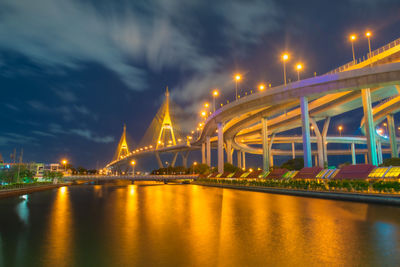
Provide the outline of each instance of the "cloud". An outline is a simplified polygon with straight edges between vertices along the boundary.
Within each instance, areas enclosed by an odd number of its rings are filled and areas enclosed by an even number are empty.
[[[36,130],[33,130],[32,133],[40,136],[47,137],[55,137],[55,135],[50,133],[45,132]]]
[[[145,68],[158,72],[167,67],[184,71],[205,72],[211,72],[219,62],[218,58],[204,51],[202,45],[211,43],[229,47],[233,40],[238,44],[254,43],[260,35],[277,28],[276,18],[280,15],[273,0],[229,1],[230,2],[172,0],[168,1],[157,0],[125,2],[62,0],[36,0],[34,5],[28,0],[3,0],[0,4],[0,10],[4,10],[0,17],[0,35],[8,38],[0,38],[0,47],[21,53],[40,65],[53,69],[60,67],[77,69],[87,62],[96,62],[117,73],[123,82],[133,89],[140,90],[146,89],[149,75]],[[210,33],[200,27],[205,21],[205,17],[215,22]],[[64,97],[73,101],[73,95],[66,96],[64,91]],[[216,35],[219,39],[209,39]]]
[[[91,130],[85,129],[77,129],[65,130],[58,124],[53,123],[49,125],[49,131],[54,134],[58,134],[75,135],[82,137],[93,142],[100,143],[110,143],[114,141],[114,137],[110,136],[100,136],[96,134],[94,134]]]
[[[67,102],[76,102],[78,99],[76,95],[70,90],[58,88],[53,90],[58,97]]]
[[[110,136],[104,136],[102,137],[94,135],[90,130],[86,129],[71,129],[71,131],[70,132],[77,135],[85,138],[91,141],[98,143],[110,143],[114,141],[114,137]]]
[[[19,144],[17,145],[26,144],[35,144],[37,140],[36,138],[15,133],[5,133],[4,135],[0,136],[0,145],[4,146],[7,145],[14,144],[12,145]]]
[[[7,106],[6,107],[12,110],[16,111],[20,111],[20,108],[14,105],[7,103],[3,105]]]

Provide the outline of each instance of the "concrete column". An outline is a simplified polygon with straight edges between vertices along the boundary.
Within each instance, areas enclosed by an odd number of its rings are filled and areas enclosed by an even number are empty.
[[[310,118],[310,120],[314,128],[314,131],[316,135],[317,141],[317,154],[318,160],[315,160],[315,166],[318,166],[324,168],[324,151],[323,139],[320,131],[316,122],[314,118]],[[318,161],[318,165],[317,163]]]
[[[364,154],[364,160],[365,164],[368,164],[368,153],[366,154]]]
[[[352,164],[355,165],[356,163],[356,158],[355,147],[355,143],[353,143],[355,142],[351,143],[351,150],[352,160]]]
[[[171,163],[171,166],[174,167],[175,165],[178,154],[178,152],[175,152]]]
[[[202,164],[205,164],[206,162],[206,152],[205,145],[206,147],[205,143],[202,143],[201,151],[202,153]]]
[[[387,114],[387,121],[388,125],[390,142],[391,152],[391,157],[398,157],[398,148],[397,143],[396,130],[394,121],[393,114],[389,114],[388,116]]]
[[[380,140],[377,140],[377,152],[378,160],[378,164],[382,164],[383,163],[382,150],[382,145]]]
[[[211,167],[211,149],[210,136],[207,136],[206,139],[206,162],[209,167]]]
[[[262,143],[263,155],[262,153],[263,159],[263,170],[268,171],[269,171],[270,162],[269,161],[270,151],[269,153],[268,135],[267,122],[267,118],[263,117],[261,120],[262,128]]]
[[[318,166],[318,153],[314,155],[314,162],[315,166]]]
[[[324,166],[326,161],[327,165],[328,163],[328,158],[327,141],[327,132],[329,127],[330,121],[330,117],[327,117],[324,123],[322,134],[323,149],[324,157]]]
[[[239,149],[237,152],[237,166],[238,168],[242,168],[241,156],[241,152]]]
[[[226,140],[226,147],[227,161],[228,163],[233,164],[232,155],[232,140]]]
[[[304,167],[311,167],[312,165],[311,151],[310,134],[309,116],[308,107],[308,101],[306,97],[302,96],[301,98],[300,96],[301,117],[302,121],[302,131],[303,145],[304,163]]]
[[[219,122],[218,125],[218,147],[217,145],[218,153],[218,171],[219,173],[223,173],[224,171],[224,149],[223,130],[223,123]]]
[[[273,166],[274,163],[272,151],[272,146],[274,141],[275,135],[275,133],[274,133],[272,134],[271,135],[269,145],[269,150],[268,148],[269,156],[269,165],[272,166]]]
[[[184,168],[187,168],[187,163],[189,152],[189,150],[185,152],[181,152],[183,165]]]
[[[163,164],[160,158],[160,156],[159,152],[155,152],[155,154],[159,168],[163,168]]]
[[[365,131],[367,142],[368,154],[369,162],[373,165],[377,166],[378,164],[375,136],[375,128],[373,120],[372,108],[371,97],[370,88],[360,90],[362,91],[362,98],[364,115],[365,125]]]
[[[246,159],[245,154],[246,156],[245,151],[242,151],[242,168],[244,168],[245,170],[246,166]]]
[[[296,143],[292,142],[292,159],[295,159],[295,144]]]

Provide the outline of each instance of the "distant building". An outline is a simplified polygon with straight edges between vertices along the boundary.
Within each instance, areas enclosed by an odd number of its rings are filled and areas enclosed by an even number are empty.
[[[20,164],[25,166],[30,170],[36,172],[35,177],[38,178],[42,178],[45,171],[56,172],[64,172],[64,166],[58,163],[45,164],[43,163],[8,163],[0,162],[0,171],[5,169],[9,169]]]

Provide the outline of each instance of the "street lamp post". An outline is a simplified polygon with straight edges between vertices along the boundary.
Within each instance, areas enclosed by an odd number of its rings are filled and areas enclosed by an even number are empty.
[[[340,136],[341,136],[342,131],[343,129],[342,125],[339,125],[338,128]]]
[[[241,76],[237,74],[235,77],[236,89],[236,98],[234,99],[238,100],[238,83],[241,79]]]
[[[371,54],[371,46],[370,39],[371,35],[372,35],[370,31],[367,31],[366,34],[367,40],[368,38],[369,53],[369,59],[371,60],[372,55]]]
[[[197,164],[196,160],[193,164],[193,174],[195,173],[195,169],[194,171],[196,164],[197,166]]]
[[[66,172],[66,169],[67,161],[65,158],[63,161],[62,159],[62,163],[64,166],[64,172]]]
[[[286,61],[289,59],[289,55],[286,53],[285,52],[282,56],[283,63],[284,79],[284,84],[285,86],[287,84],[286,79],[287,81],[286,76]]]
[[[132,172],[134,176],[135,174],[135,165],[136,163],[133,159],[131,162],[132,168]]]
[[[354,46],[354,42],[356,39],[356,34],[355,36],[354,34],[350,36],[350,40],[352,45],[353,62],[354,65],[355,63],[355,57]]]
[[[303,67],[301,63],[298,63],[296,66],[297,74],[298,78],[298,82],[300,79],[300,71],[301,71]]]
[[[219,95],[219,91],[216,89],[212,92],[213,100],[213,114],[215,111],[215,98]]]

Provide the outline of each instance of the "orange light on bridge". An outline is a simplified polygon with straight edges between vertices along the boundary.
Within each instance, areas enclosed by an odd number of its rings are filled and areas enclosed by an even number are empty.
[[[262,91],[265,89],[265,85],[264,84],[260,84],[259,86],[259,90]]]
[[[341,136],[341,133],[343,129],[342,125],[339,125],[338,128],[340,136]]]
[[[135,165],[137,163],[133,160],[129,163],[131,163],[131,165]]]
[[[200,115],[203,117],[206,117],[207,113],[205,111],[201,111]]]
[[[241,76],[238,74],[236,75],[235,76],[235,80],[237,81],[241,80]]]
[[[365,37],[370,37],[372,35],[370,31],[367,31],[365,35],[367,36]]]
[[[209,103],[207,101],[205,104],[204,102],[204,107],[207,108],[209,107]]]
[[[284,53],[282,56],[283,63],[284,75],[284,85],[288,84],[287,83],[286,74],[286,61],[289,60],[289,55],[288,53]]]

